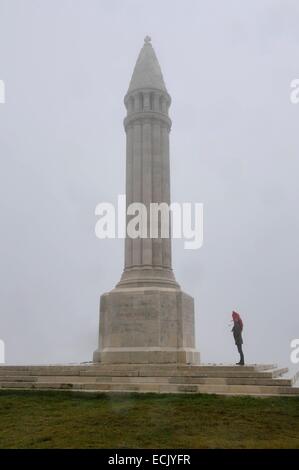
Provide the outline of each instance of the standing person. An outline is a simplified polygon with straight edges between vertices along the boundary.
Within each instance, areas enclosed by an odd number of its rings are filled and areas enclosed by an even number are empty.
[[[242,320],[240,316],[237,312],[233,311],[232,313],[232,317],[234,324],[232,330],[236,346],[240,355],[240,361],[235,365],[244,365],[244,356],[242,348],[243,340],[242,338],[243,324]]]

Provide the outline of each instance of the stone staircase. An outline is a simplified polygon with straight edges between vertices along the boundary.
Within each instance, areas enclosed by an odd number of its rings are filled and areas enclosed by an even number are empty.
[[[299,388],[294,385],[299,376],[283,378],[281,377],[288,372],[288,368],[279,368],[274,364],[262,365],[247,365],[242,367],[230,365],[203,365],[137,364],[125,365],[84,363],[76,365],[6,366],[0,366],[0,389],[27,390],[67,390],[85,392],[143,392],[166,393],[203,393],[229,395],[276,396],[299,396]]]

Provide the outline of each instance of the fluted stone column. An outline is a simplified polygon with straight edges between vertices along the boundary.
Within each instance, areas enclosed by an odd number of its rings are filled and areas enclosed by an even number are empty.
[[[167,92],[163,90],[156,90],[144,88],[138,91],[129,91],[125,98],[125,102],[127,110],[127,116],[124,123],[127,136],[126,175],[126,191],[127,207],[133,202],[138,202],[145,205],[148,217],[145,221],[148,238],[131,239],[127,236],[125,246],[125,270],[118,286],[147,286],[160,284],[178,287],[173,275],[171,263],[171,238],[161,238],[161,222],[159,218],[159,238],[150,238],[150,203],[165,203],[170,204],[170,177],[169,154],[169,134],[171,126],[171,121],[168,116],[168,110],[170,103],[170,98]],[[127,225],[133,216],[127,215]]]
[[[159,221],[157,238],[150,238],[150,203],[163,203],[170,204],[170,180],[169,135],[171,127],[171,121],[168,114],[171,100],[166,88],[159,64],[149,38],[147,37],[136,64],[129,88],[124,100],[127,112],[124,122],[127,142],[126,149],[126,194],[127,208],[132,203],[143,203],[147,209],[147,219],[141,221],[147,229],[147,238],[131,238],[127,235],[125,242],[125,258],[123,274],[115,289],[101,297],[100,314],[99,348],[94,352],[94,361],[109,363],[199,363],[199,354],[195,348],[194,325],[194,305],[192,297],[181,291],[172,271],[171,248],[171,237],[161,238],[161,219]],[[133,216],[127,215],[126,220],[128,224]]]

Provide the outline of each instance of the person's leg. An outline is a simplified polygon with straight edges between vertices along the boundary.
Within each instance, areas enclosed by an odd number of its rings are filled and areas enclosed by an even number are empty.
[[[245,365],[244,364],[244,355],[242,347],[242,345],[240,345],[240,353],[241,361],[240,359],[241,364]]]
[[[240,361],[239,363],[240,365],[244,365],[244,356],[242,348],[242,344],[237,344],[238,351],[240,355]]]

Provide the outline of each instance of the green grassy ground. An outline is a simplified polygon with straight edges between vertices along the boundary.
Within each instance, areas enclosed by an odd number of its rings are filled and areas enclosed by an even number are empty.
[[[0,391],[0,448],[264,448],[299,448],[299,398],[273,398],[225,397],[206,395],[109,394],[101,395],[82,395],[65,392],[20,392]]]

